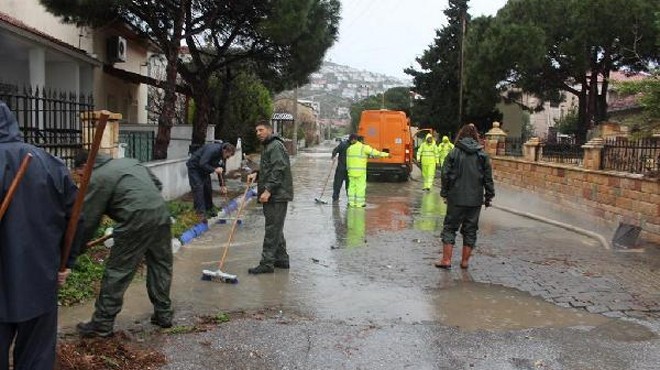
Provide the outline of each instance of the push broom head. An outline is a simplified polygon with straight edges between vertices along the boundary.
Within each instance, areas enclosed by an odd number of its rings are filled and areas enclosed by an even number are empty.
[[[201,280],[210,281],[220,281],[226,283],[234,284],[238,283],[238,279],[236,275],[229,274],[221,271],[220,269],[214,271],[208,270],[203,270]]]

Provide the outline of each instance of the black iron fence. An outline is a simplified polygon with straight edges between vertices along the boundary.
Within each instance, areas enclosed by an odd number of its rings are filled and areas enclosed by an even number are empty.
[[[603,170],[610,170],[642,174],[655,173],[660,172],[660,138],[655,138],[635,140],[629,140],[626,138],[617,138],[613,139],[606,139],[602,154],[601,166]]]
[[[84,127],[80,117],[81,113],[94,111],[93,97],[40,89],[33,90],[28,88],[21,90],[12,85],[0,85],[0,100],[4,101],[14,113],[25,141],[41,148],[65,161],[67,165],[72,166],[76,150],[89,146],[92,134],[91,127]]]
[[[541,144],[541,154],[538,159],[541,161],[569,164],[581,166],[583,164],[584,150],[581,143],[545,143]]]
[[[505,155],[508,156],[520,157],[523,156],[523,148],[524,142],[523,138],[517,137],[510,138],[508,136],[505,140]]]
[[[153,131],[137,131],[121,130],[119,134],[119,144],[124,147],[124,156],[128,158],[134,158],[142,162],[147,162],[153,160],[153,150],[155,139],[155,135]]]

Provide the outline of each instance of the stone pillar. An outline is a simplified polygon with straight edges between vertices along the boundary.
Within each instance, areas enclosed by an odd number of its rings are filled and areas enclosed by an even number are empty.
[[[600,138],[594,138],[582,146],[583,150],[584,148],[583,166],[585,169],[594,170],[601,170],[602,150],[604,147],[604,139]]]
[[[107,122],[98,152],[110,155],[114,158],[118,158],[119,154],[119,131],[120,127],[119,122],[122,118],[121,113],[110,113],[110,116]],[[83,143],[92,143],[95,133],[96,123],[100,117],[101,111],[94,111],[92,112],[85,112],[81,113],[81,119],[83,123]]]
[[[507,134],[500,127],[500,122],[493,122],[493,128],[485,134],[486,138],[486,152],[490,155],[505,155],[505,141]]]
[[[538,161],[538,156],[540,141],[538,137],[533,137],[523,144],[523,158],[528,161]]]

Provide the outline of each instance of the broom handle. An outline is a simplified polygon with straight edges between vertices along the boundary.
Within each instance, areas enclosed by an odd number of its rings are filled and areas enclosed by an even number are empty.
[[[7,193],[1,204],[0,209],[0,221],[1,221],[9,206],[17,188],[24,175],[27,170],[29,164],[33,157],[32,153],[27,153],[23,159],[15,176],[11,183]]]
[[[227,256],[228,249],[230,245],[241,213],[244,207],[246,200],[247,193],[253,181],[249,180],[247,184],[246,189],[243,194],[243,197],[232,226],[229,237],[227,242],[221,259],[219,265],[219,270],[222,270],[226,256]]]
[[[337,160],[337,158],[333,158],[333,162],[331,165],[331,167],[328,174],[321,194],[320,199],[323,198],[324,193],[325,191],[334,167],[334,165]]]
[[[72,213],[66,231],[62,251],[59,271],[63,273],[66,269],[66,264],[68,260],[71,248],[78,224],[91,174],[100,145],[105,127],[109,116],[109,112],[102,111],[98,122],[95,129],[95,134],[89,154],[85,165],[79,190],[72,209]]]

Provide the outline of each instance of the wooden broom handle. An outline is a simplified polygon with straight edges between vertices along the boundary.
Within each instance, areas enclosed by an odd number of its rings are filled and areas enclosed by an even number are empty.
[[[248,180],[245,191],[244,191],[241,203],[235,217],[229,236],[228,240],[225,246],[223,254],[219,263],[219,270],[221,270],[224,264],[226,256],[234,234],[240,216],[246,202],[247,194],[252,184],[252,180]]]
[[[0,221],[1,221],[9,206],[16,190],[19,184],[27,170],[29,164],[33,157],[32,153],[27,153],[23,159],[17,172],[14,178],[11,183],[7,193],[1,204],[0,209]]]
[[[100,145],[105,127],[109,116],[109,112],[102,111],[95,129],[96,129],[92,145],[84,169],[79,190],[74,204],[72,209],[72,213],[66,231],[62,251],[59,271],[63,273],[66,269],[66,264],[68,260],[78,224],[91,174]]]

